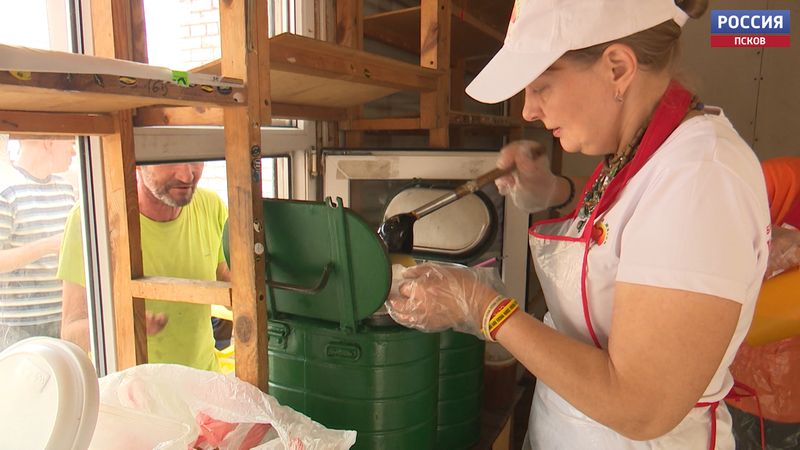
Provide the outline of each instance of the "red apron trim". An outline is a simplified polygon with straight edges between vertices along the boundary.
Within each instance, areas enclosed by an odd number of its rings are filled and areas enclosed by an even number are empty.
[[[585,322],[589,333],[595,346],[602,350],[602,346],[599,341],[593,326],[589,309],[589,305],[587,288],[588,256],[590,246],[587,240],[584,250],[581,275],[581,288],[582,304]],[[592,226],[586,226],[584,230],[591,230]],[[594,220],[594,214],[593,213],[590,220]],[[591,221],[586,223],[592,224]]]
[[[574,219],[581,205],[579,201],[574,211],[566,218],[550,219],[534,223],[528,233],[537,238],[562,241],[583,242],[585,246],[582,265],[581,286],[582,306],[587,329],[594,343],[598,348],[602,348],[592,324],[587,289],[587,264],[593,226],[596,217],[610,207],[626,184],[649,160],[669,136],[681,123],[691,103],[692,95],[679,82],[672,80],[656,108],[632,160],[624,166],[607,187],[598,204],[587,220],[587,224],[579,237],[571,237],[545,234],[535,231],[538,226]],[[601,173],[604,163],[600,162],[584,187],[580,198],[584,198],[587,191]]]
[[[761,412],[760,403],[756,391],[745,384],[734,380],[734,384],[724,399],[736,401],[743,398],[751,397],[755,398],[760,420],[760,428],[761,446],[762,450],[766,449],[765,440],[765,433],[763,416]],[[716,446],[716,411],[720,402],[720,401],[713,402],[697,402],[694,407],[709,407],[711,426],[709,445],[709,450],[714,450]],[[745,393],[737,392],[738,390]]]

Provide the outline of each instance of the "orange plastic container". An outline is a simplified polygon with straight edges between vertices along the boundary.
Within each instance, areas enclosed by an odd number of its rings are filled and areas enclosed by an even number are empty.
[[[794,336],[800,335],[800,269],[795,269],[781,274],[764,282],[758,298],[752,324],[745,340],[749,345],[758,346],[774,342]]]

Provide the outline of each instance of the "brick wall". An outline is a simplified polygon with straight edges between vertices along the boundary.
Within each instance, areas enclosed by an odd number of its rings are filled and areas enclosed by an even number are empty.
[[[197,67],[221,57],[220,45],[219,18],[219,0],[180,0],[181,9],[185,12],[180,28],[179,36],[181,40],[180,44],[183,67]]]

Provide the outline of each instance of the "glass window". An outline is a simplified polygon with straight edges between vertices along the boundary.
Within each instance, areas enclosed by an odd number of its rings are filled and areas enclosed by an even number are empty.
[[[78,200],[81,180],[80,159],[76,157],[76,142],[75,138],[37,136],[3,136],[0,140],[0,350],[24,338],[36,336],[60,337],[62,309],[62,283],[56,276],[60,246],[68,214]]]
[[[277,157],[266,157],[261,159],[262,175],[262,198],[269,198],[290,199],[289,171],[289,156],[279,156]],[[226,164],[224,160],[221,161],[206,161],[202,177],[197,186],[211,190],[218,194],[227,206],[228,201],[227,194],[227,187]]]
[[[28,0],[22,1],[0,0],[0,16],[3,20],[0,29],[0,43],[4,44],[70,52],[73,51],[72,38],[72,26],[69,18],[71,14],[71,2],[67,0]]]

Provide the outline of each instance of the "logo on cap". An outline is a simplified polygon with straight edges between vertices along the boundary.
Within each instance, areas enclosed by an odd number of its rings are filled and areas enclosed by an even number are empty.
[[[790,14],[789,10],[711,10],[711,34],[710,39],[712,47],[790,47]]]

